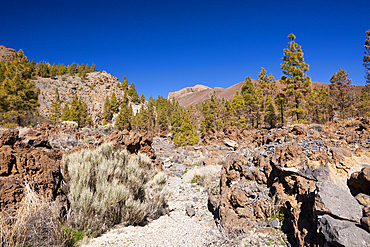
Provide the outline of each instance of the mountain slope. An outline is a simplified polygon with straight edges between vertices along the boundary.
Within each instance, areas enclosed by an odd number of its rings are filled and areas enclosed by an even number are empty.
[[[107,95],[109,99],[114,91],[120,104],[122,103],[122,97],[124,92],[122,88],[116,87],[120,80],[104,71],[102,72],[92,72],[87,74],[87,78],[84,80],[77,76],[61,75],[63,76],[56,76],[56,79],[46,78],[38,78],[35,80],[35,87],[41,88],[39,96],[40,107],[37,109],[41,115],[49,117],[51,105],[55,94],[55,89],[58,88],[61,102],[61,110],[66,103],[71,103],[72,98],[75,94],[83,101],[87,104],[90,114],[95,125],[102,123],[103,110],[104,102]]]
[[[240,92],[242,87],[245,82],[244,81],[233,85],[225,89],[218,87],[211,88],[206,86],[197,85],[193,87],[188,87],[175,92],[170,92],[168,96],[168,100],[173,98],[178,101],[181,106],[186,107],[193,105],[198,105],[210,98],[215,91],[217,97],[221,98],[225,98],[227,100],[232,100],[234,95],[236,91]],[[312,87],[316,87],[318,88],[323,85],[329,87],[330,83],[312,82]],[[361,93],[361,91],[364,86],[354,86],[354,90],[359,96]],[[285,86],[278,81],[277,81],[278,93]],[[252,82],[255,83],[258,81],[252,78]]]

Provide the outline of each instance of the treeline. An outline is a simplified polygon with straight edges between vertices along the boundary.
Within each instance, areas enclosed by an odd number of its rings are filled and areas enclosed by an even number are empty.
[[[74,62],[70,65],[67,66],[62,63],[50,65],[51,64],[44,61],[36,63],[33,59],[32,64],[36,65],[35,66],[36,70],[36,75],[45,78],[54,78],[58,75],[69,75],[73,76],[77,74],[80,78],[85,79],[86,79],[87,73],[94,72],[96,72],[96,66],[94,63],[91,65],[82,63],[82,65],[77,64]]]
[[[232,100],[228,101],[217,98],[215,94],[208,100],[201,104],[197,109],[202,113],[201,128],[203,136],[207,131],[214,130],[220,130],[226,126],[235,126],[239,128],[254,128],[265,127],[269,128],[274,127],[278,124],[282,125],[288,122],[299,122],[327,123],[337,119],[344,119],[352,117],[370,117],[370,30],[368,30],[365,42],[365,55],[363,59],[366,74],[367,86],[363,88],[361,95],[355,94],[351,79],[348,78],[348,73],[344,70],[340,69],[331,76],[329,87],[323,86],[317,88],[312,86],[310,77],[306,74],[309,69],[309,65],[304,62],[303,54],[301,46],[296,43],[294,34],[290,34],[288,37],[290,41],[284,51],[283,62],[281,65],[283,75],[280,80],[282,87],[279,89],[275,79],[270,72],[269,76],[264,68],[259,73],[257,82],[253,83],[249,76],[245,79],[245,83],[242,87],[241,92],[236,92]]]
[[[120,110],[115,122],[115,126],[121,130],[123,129],[132,130],[139,132],[150,132],[159,135],[164,135],[171,134],[173,138],[175,145],[192,145],[200,141],[198,135],[193,123],[190,119],[189,110],[180,106],[178,102],[173,100],[171,101],[159,95],[156,101],[151,95],[147,103],[144,96],[141,97],[141,106],[135,115],[133,112],[132,106],[125,93],[123,101],[121,105]],[[112,102],[113,94],[110,101],[110,106],[112,107]],[[105,105],[108,105],[109,100],[108,98]]]

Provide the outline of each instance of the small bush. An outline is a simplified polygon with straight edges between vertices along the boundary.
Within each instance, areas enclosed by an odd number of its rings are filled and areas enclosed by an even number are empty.
[[[69,174],[63,177],[70,177],[68,198],[71,204],[71,209],[67,216],[67,224],[70,229],[83,230],[88,235],[97,236],[111,226],[121,222],[127,225],[132,224],[139,224],[151,219],[159,216],[164,212],[168,194],[165,188],[166,178],[162,172],[156,174],[151,169],[151,160],[147,155],[141,154],[130,156],[128,151],[114,151],[112,143],[105,144],[94,150],[83,150],[63,157],[63,171],[68,171]]]
[[[24,190],[24,196],[21,202],[20,207],[16,212],[14,216],[9,215],[4,212],[0,212],[0,246],[6,247],[9,246],[63,246],[66,241],[66,236],[64,233],[62,225],[59,216],[59,211],[54,202],[48,202],[46,199],[39,195],[30,188],[29,184],[26,184]]]
[[[193,184],[194,183],[198,183],[198,182],[201,178],[201,176],[200,175],[196,175],[192,178],[191,183]]]

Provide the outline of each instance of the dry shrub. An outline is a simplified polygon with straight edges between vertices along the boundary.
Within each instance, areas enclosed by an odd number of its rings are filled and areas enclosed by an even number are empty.
[[[65,236],[59,216],[59,211],[54,202],[49,202],[44,198],[33,191],[27,182],[24,188],[24,195],[19,208],[13,216],[4,212],[0,212],[0,246],[63,246],[65,242]]]
[[[95,237],[100,234],[109,227],[117,223],[132,224],[139,224],[156,217],[160,215],[164,212],[168,194],[165,188],[166,178],[163,173],[156,174],[151,169],[151,160],[147,155],[141,154],[130,156],[129,152],[125,150],[121,151],[114,151],[112,143],[107,143],[94,150],[83,150],[63,157],[63,169],[64,173],[69,172],[63,177],[69,177],[69,187],[68,198],[71,204],[71,208],[67,216],[67,224],[69,228],[83,231],[89,236]]]

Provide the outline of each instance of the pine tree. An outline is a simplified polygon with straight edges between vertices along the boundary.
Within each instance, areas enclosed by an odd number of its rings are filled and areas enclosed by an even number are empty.
[[[36,71],[36,75],[41,77],[46,78],[50,76],[50,72],[49,65],[51,64],[49,64],[44,61],[40,62],[36,64],[37,69]]]
[[[73,76],[73,74],[74,76],[77,70],[77,68],[75,62],[74,62],[70,65],[69,66],[68,71],[69,75]]]
[[[285,111],[286,99],[284,94],[282,92],[275,97],[275,103],[278,109],[279,113],[279,118],[282,125],[284,125],[285,119],[285,114],[284,116]]]
[[[244,114],[244,112],[245,106],[243,97],[240,93],[239,95],[239,91],[236,91],[232,101],[231,106],[233,113],[232,119],[231,120],[233,125],[237,126],[238,127],[242,127],[241,124],[240,119]]]
[[[130,96],[133,102],[137,104],[141,103],[140,102],[140,99],[138,94],[135,88],[134,82],[133,81],[130,85],[129,89],[127,91],[128,96]]]
[[[189,117],[189,113],[185,112],[183,121],[181,125],[179,134],[174,139],[174,144],[178,146],[184,146],[197,144],[200,140],[197,132],[193,126]]]
[[[224,118],[225,125],[230,126],[231,126],[231,124],[230,120],[232,116],[232,107],[230,101],[228,101],[226,100],[224,104],[225,111]]]
[[[16,122],[19,126],[26,115],[35,113],[34,109],[39,106],[38,96],[40,91],[38,88],[34,89],[35,82],[30,80],[34,72],[34,67],[23,53],[23,50],[18,50],[20,51],[15,53],[15,58],[13,62],[7,61],[5,64],[5,71],[4,75],[5,77],[2,83],[0,83],[0,112],[3,112],[3,116],[7,122]]]
[[[266,113],[264,117],[264,121],[269,124],[270,128],[274,128],[276,124],[277,120],[276,111],[274,103],[270,95],[268,95],[266,99]]]
[[[114,113],[118,113],[119,111],[119,102],[117,100],[115,92],[113,92],[111,97],[110,106],[112,112]]]
[[[78,111],[78,127],[82,128],[83,127],[90,126],[92,125],[92,121],[91,117],[88,112],[88,108],[86,103],[79,100]]]
[[[369,85],[370,83],[370,29],[366,31],[366,38],[364,48],[365,46],[365,50],[364,54],[365,54],[363,58],[363,63],[365,71],[365,77],[367,85]]]
[[[109,121],[110,120],[112,115],[110,105],[110,101],[108,96],[107,95],[104,103],[103,114],[103,120],[104,118],[103,122],[105,119],[105,124],[103,125],[106,125]]]
[[[56,76],[58,71],[57,70],[57,66],[54,64],[56,63],[54,63],[51,68],[50,73],[50,78],[55,78],[55,76]]]
[[[155,105],[155,101],[151,101],[149,97],[148,106],[148,123],[149,131],[154,132],[156,124],[156,118]]]
[[[90,72],[96,72],[97,71],[96,66],[93,62],[92,65],[90,69]]]
[[[68,104],[65,104],[64,108],[62,110],[62,116],[61,114],[62,121],[69,121],[70,117],[70,109]]]
[[[250,77],[249,76],[245,79],[245,83],[242,87],[241,93],[243,97],[244,101],[244,104],[247,110],[252,126],[254,125],[254,122],[256,122],[256,127],[258,127],[261,116],[261,108],[263,108],[263,98],[262,91],[260,90],[256,90],[256,89]]]
[[[362,89],[362,93],[359,99],[359,104],[358,108],[359,112],[359,115],[363,117],[370,117],[370,93],[366,90],[368,86],[366,86],[366,87]]]
[[[142,94],[140,98],[140,101],[142,104],[145,103],[146,100],[144,94]]]
[[[73,121],[77,123],[78,123],[79,104],[79,100],[77,95],[75,94],[72,99],[71,105],[69,111],[69,121]]]
[[[57,74],[60,75],[65,75],[67,72],[67,68],[64,64],[63,62],[62,64],[58,64],[57,70]]]
[[[353,91],[352,80],[346,77],[348,77],[347,71],[339,69],[339,71],[334,73],[330,80],[331,84],[329,86],[330,90],[330,94],[333,99],[335,104],[339,109],[342,120],[343,119],[345,118],[348,112],[348,110],[354,99],[354,93]]]
[[[318,123],[325,123],[329,118],[329,116],[328,111],[330,102],[329,97],[328,99],[329,94],[326,87],[323,84],[320,89],[319,89],[315,87],[312,91],[309,98],[308,103],[308,109],[311,116],[312,121]]]
[[[125,92],[127,91],[129,87],[127,77],[126,79],[126,75],[124,75],[122,83],[122,86],[121,86]]]
[[[131,130],[132,112],[131,110],[130,112],[130,107],[126,104],[122,104],[121,107],[121,109],[116,119],[115,126],[118,127],[119,130],[121,130],[125,129],[129,131]]]
[[[50,120],[54,121],[55,122],[59,122],[61,115],[60,107],[61,107],[60,97],[59,95],[58,88],[56,88],[55,93],[55,95],[53,99],[52,104],[50,111]]]
[[[162,134],[166,134],[168,132],[169,128],[168,129],[169,123],[168,116],[166,112],[167,111],[162,110],[160,111],[159,112],[157,121],[159,126],[159,130]]]
[[[78,76],[82,79],[84,80],[85,78],[86,80],[87,74],[86,68],[84,63],[83,62],[81,66],[78,65]]]
[[[145,108],[144,105],[141,105],[140,111],[136,114],[137,122],[137,131],[142,132],[147,132],[149,129],[149,124],[150,126],[148,115],[148,109]]]
[[[179,104],[177,101],[173,100],[171,105],[172,109],[170,117],[171,129],[172,134],[175,136],[177,136],[180,131],[181,126],[183,119],[183,109]]]
[[[156,125],[157,133],[161,135],[167,134],[169,130],[170,117],[169,110],[169,106],[170,104],[168,100],[159,95],[155,103],[157,114],[157,120]]]
[[[215,127],[216,110],[215,99],[216,97],[215,92],[214,92],[210,99],[203,102],[199,108],[200,112],[202,113],[203,117],[201,121],[201,131],[203,137],[208,131],[209,131],[213,130],[216,126]]]
[[[311,81],[310,77],[305,74],[309,69],[309,65],[304,62],[303,54],[301,46],[296,43],[294,34],[290,34],[288,37],[290,41],[284,51],[283,63],[281,65],[283,76],[282,74],[281,81],[285,86],[284,90],[288,105],[288,113],[291,113],[295,117],[297,121],[305,120],[304,116],[306,112],[305,107],[306,101],[310,91],[311,87]]]
[[[265,73],[267,73],[265,69],[262,66],[261,68],[261,72],[259,72],[258,77],[259,79],[257,84],[256,85],[257,90],[259,90],[262,92],[263,96],[263,111],[264,111],[266,104],[266,100],[267,96],[271,96],[271,97],[276,93],[277,89],[276,81],[272,74],[270,72],[269,76]]]
[[[0,60],[0,83],[4,81],[3,80],[5,79],[5,73],[6,69],[5,62]]]

